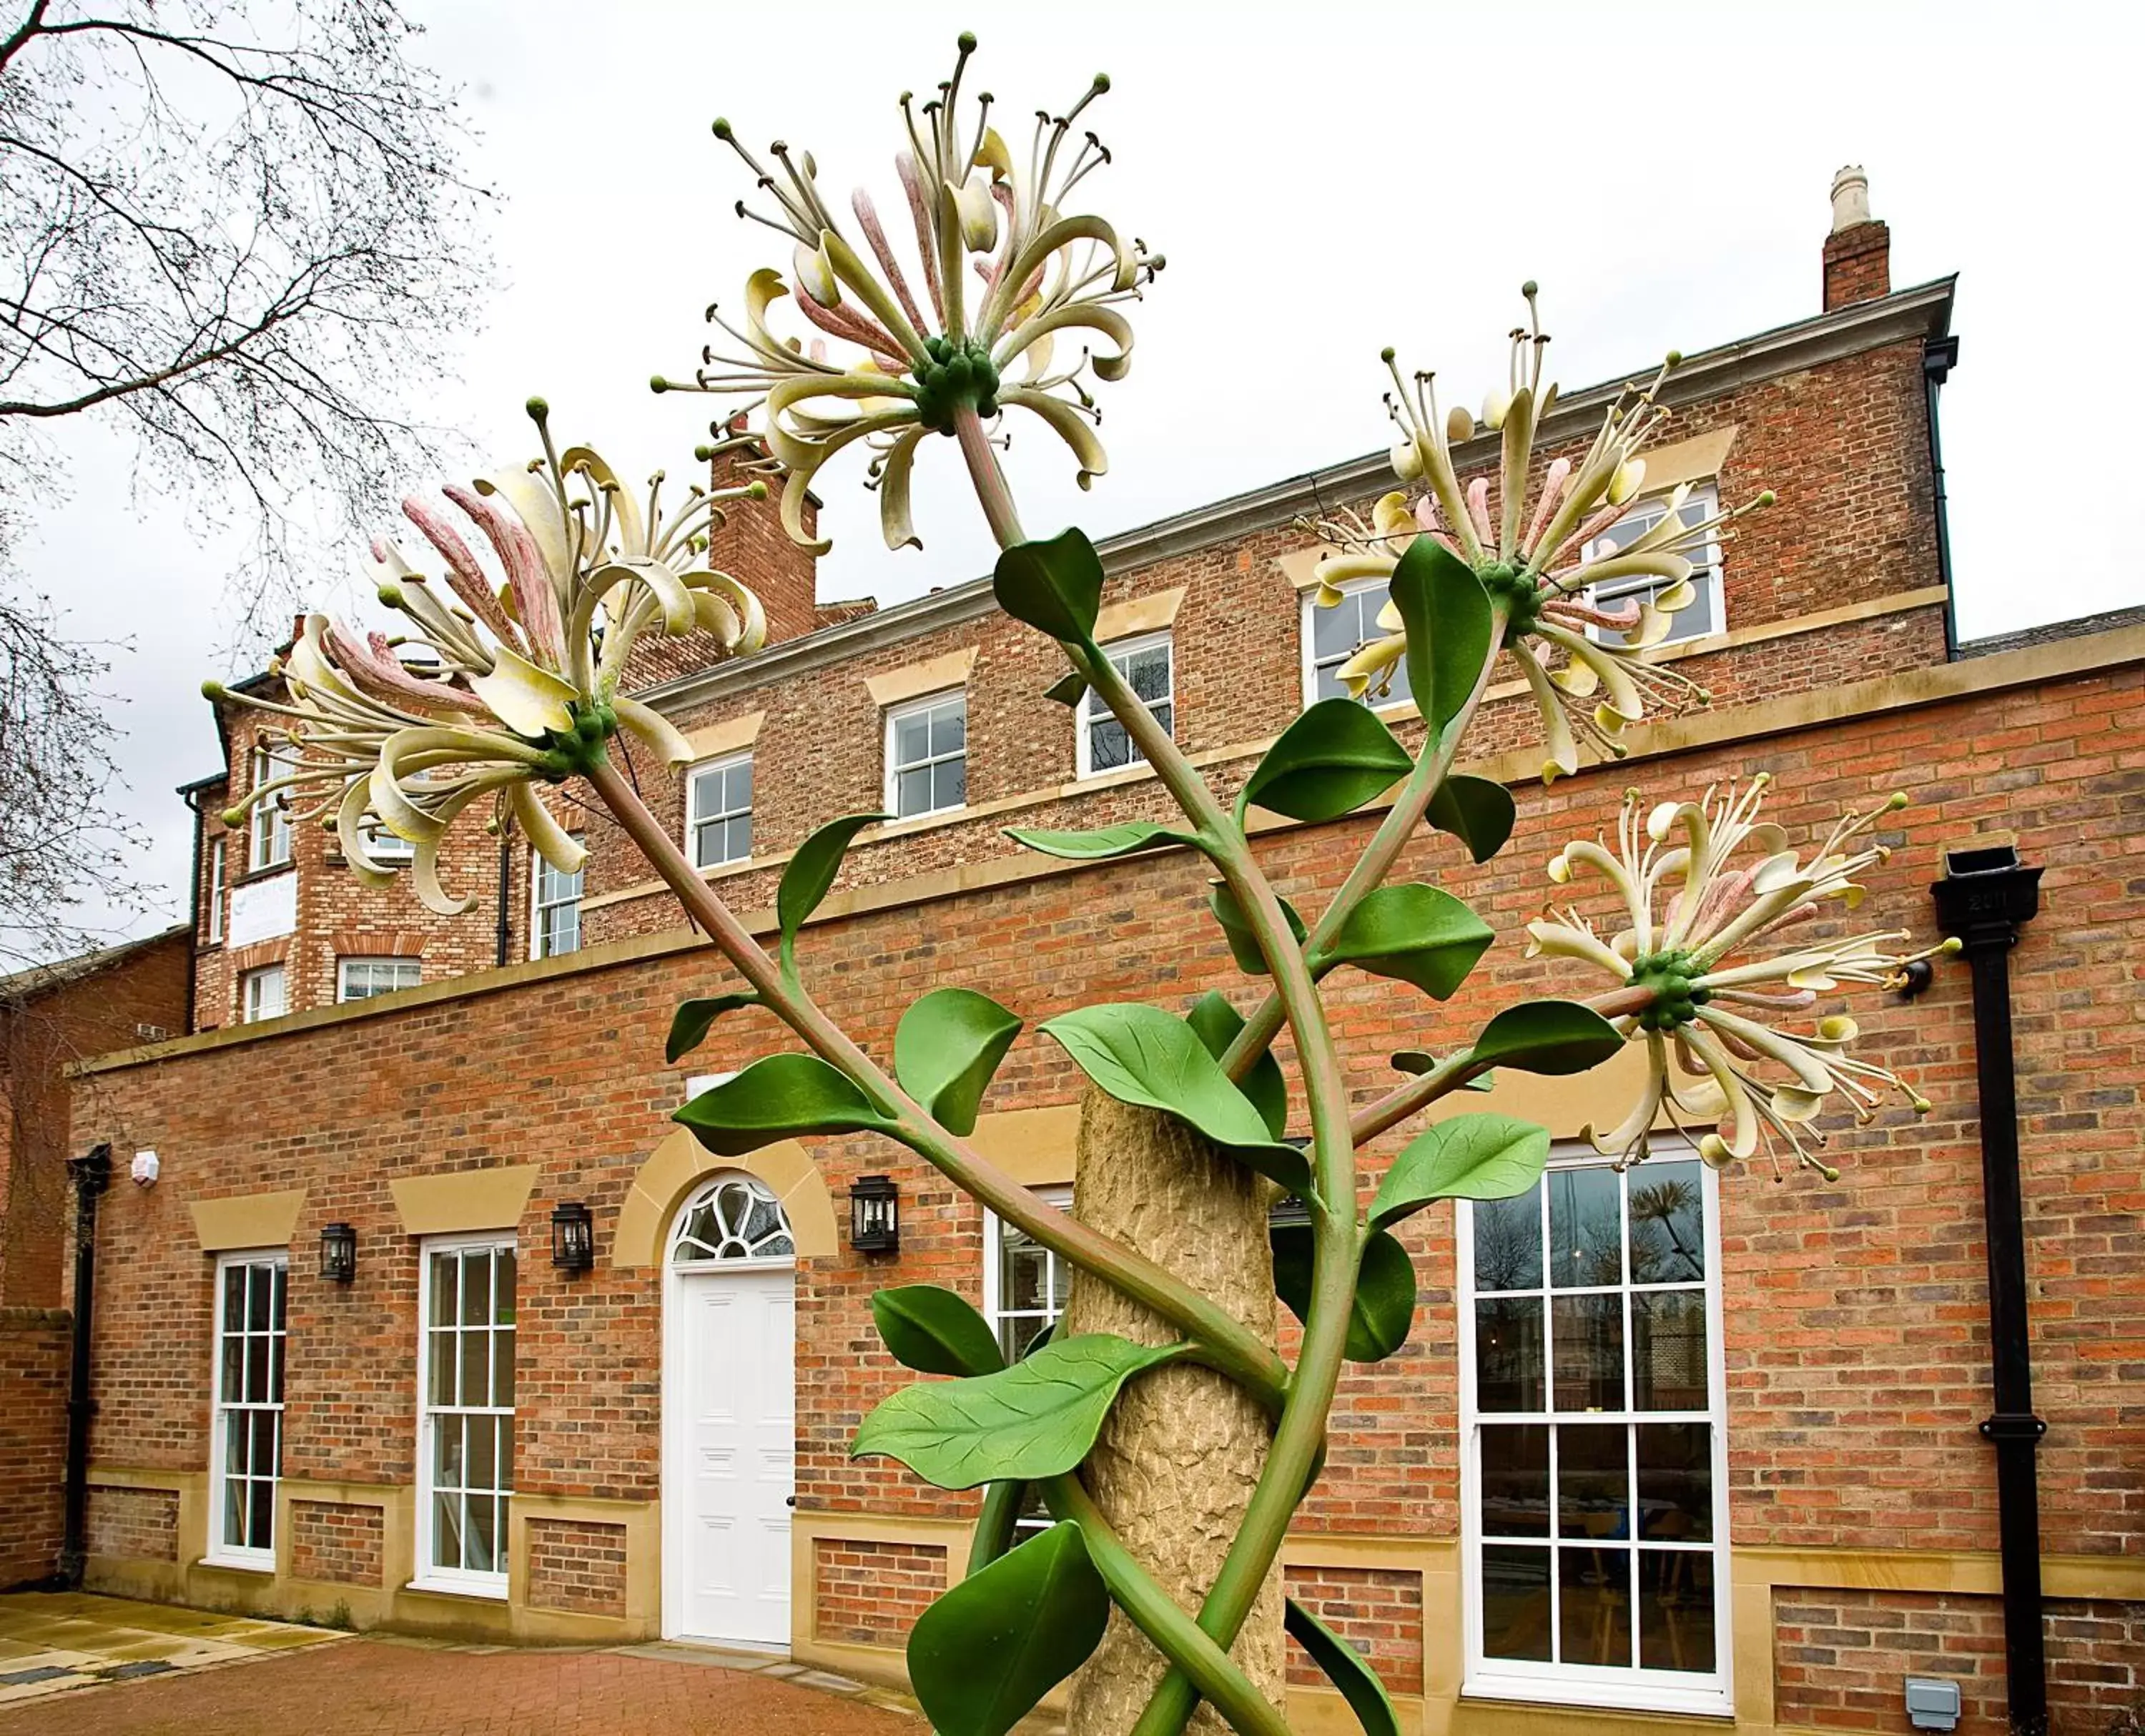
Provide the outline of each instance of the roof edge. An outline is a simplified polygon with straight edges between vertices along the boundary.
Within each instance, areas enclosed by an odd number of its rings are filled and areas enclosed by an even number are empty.
[[[1957,278],[1954,274],[1774,328],[1685,357],[1661,395],[1671,405],[1705,400],[1753,382],[1913,338],[1940,337],[1948,331]],[[750,689],[974,618],[994,606],[987,575],[777,644],[749,658],[719,664],[641,689],[637,697],[664,710]],[[1390,476],[1387,454],[1382,449],[1252,489],[1117,534],[1096,545],[1107,572],[1116,575],[1203,548],[1230,537],[1275,526],[1321,505],[1328,490],[1346,495],[1366,491]],[[1580,435],[1635,376],[1628,373],[1563,396],[1536,437],[1550,442]],[[1471,468],[1496,456],[1501,437],[1486,434],[1454,450],[1457,466]]]

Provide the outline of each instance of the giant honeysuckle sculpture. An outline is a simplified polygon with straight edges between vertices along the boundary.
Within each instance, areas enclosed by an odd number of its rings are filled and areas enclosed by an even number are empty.
[[[712,655],[748,656],[765,643],[765,618],[754,594],[701,560],[729,503],[765,497],[764,481],[714,490],[690,485],[683,507],[665,516],[659,471],[649,480],[644,506],[590,448],[555,451],[543,400],[527,405],[543,443],[543,456],[442,490],[491,547],[501,576],[495,578],[437,505],[411,497],[403,510],[432,550],[427,575],[390,539],[376,538],[364,575],[406,625],[400,636],[350,630],[315,614],[271,671],[282,679],[284,700],[207,683],[205,694],[283,721],[258,732],[278,774],[259,783],[224,818],[234,826],[262,802],[331,821],[351,870],[368,885],[391,886],[395,871],[376,859],[371,841],[380,828],[413,844],[413,882],[427,907],[448,916],[467,910],[475,895],[450,893],[440,878],[438,853],[450,826],[471,803],[490,796],[495,826],[510,812],[538,852],[560,873],[576,873],[586,854],[535,792],[584,772],[622,728],[673,766],[690,763],[693,750],[659,714],[619,690],[635,645],[651,627],[673,635],[707,630]],[[722,456],[751,443],[732,439]]]
[[[752,399],[769,450],[788,469],[781,517],[792,537],[824,552],[803,530],[808,493],[819,470],[850,444],[867,442],[888,547],[918,545],[910,513],[911,476],[918,445],[933,432],[981,444],[1008,407],[1032,412],[1073,451],[1082,488],[1107,468],[1086,376],[1114,382],[1127,371],[1133,335],[1123,307],[1165,263],[1097,216],[1067,211],[1067,199],[1110,155],[1094,134],[1073,132],[1083,110],[1109,86],[1101,75],[1063,116],[1040,112],[1024,162],[989,122],[993,98],[983,92],[970,119],[963,112],[962,83],[975,38],[963,35],[953,73],[928,102],[900,99],[908,143],[894,160],[914,244],[907,266],[869,193],[859,187],[849,201],[861,252],[820,193],[816,159],[779,142],[768,148],[777,167],[766,168],[719,119],[714,132],[739,154],[773,210],[736,207],[793,242],[790,279],[770,267],[751,276],[739,321],[712,306],[707,314],[735,348],[708,347],[691,382],[655,380],[657,390],[696,390]],[[819,336],[779,336],[768,322],[775,302],[787,296]],[[1058,354],[1068,336],[1104,340],[1101,354],[1081,341],[1068,360]]]
[[[1462,991],[1494,931],[1442,887],[1386,882],[1426,823],[1479,864],[1505,847],[1516,816],[1506,788],[1456,769],[1500,658],[1513,656],[1540,700],[1552,772],[1578,769],[1575,705],[1605,695],[1578,732],[1613,754],[1646,703],[1695,698],[1645,651],[1689,583],[1693,538],[1677,498],[1659,527],[1605,555],[1595,544],[1636,498],[1641,443],[1661,418],[1657,382],[1620,399],[1581,455],[1554,459],[1529,506],[1531,443],[1550,410],[1538,329],[1518,334],[1510,386],[1486,408],[1502,438],[1501,480],[1461,481],[1451,456],[1473,417],[1438,414],[1427,378],[1396,382],[1401,477],[1425,485],[1321,530],[1336,544],[1327,588],[1373,575],[1390,589],[1387,632],[1348,671],[1359,694],[1404,668],[1422,730],[1413,749],[1354,698],[1318,702],[1284,729],[1229,801],[1210,787],[1097,643],[1103,566],[1080,530],[1033,540],[1024,533],[988,425],[1008,404],[1037,410],[1097,470],[1078,375],[1038,356],[1068,326],[1102,332],[1116,348],[1093,371],[1115,378],[1130,337],[1117,306],[1156,261],[1059,206],[1100,152],[1062,151],[1076,117],[1043,117],[1025,171],[985,122],[959,122],[957,73],[917,112],[898,167],[921,255],[910,275],[863,195],[852,206],[876,271],[841,236],[810,159],[773,147],[779,174],[747,158],[791,241],[797,306],[849,359],[771,335],[764,317],[784,282],[764,272],[748,288],[740,362],[699,382],[758,395],[759,436],[789,470],[784,522],[803,540],[802,487],[844,445],[873,441],[889,543],[908,542],[908,471],[925,432],[950,433],[999,545],[993,592],[1004,613],[1056,642],[1069,669],[1047,700],[1098,699],[1123,726],[1182,819],[1010,835],[1031,850],[1089,863],[1168,849],[1212,884],[1210,904],[1251,996],[1072,1007],[1041,1026],[1098,1092],[1173,1122],[1305,1208],[1272,1278],[1302,1326],[1296,1361],[1172,1268],[1021,1186],[970,1142],[983,1098],[1024,1021],[975,987],[937,987],[903,1015],[885,1055],[867,1052],[812,997],[799,943],[856,836],[885,815],[847,815],[806,837],[782,873],[770,957],[686,857],[609,751],[619,728],[676,761],[674,733],[617,689],[635,632],[713,627],[721,649],[749,653],[762,630],[749,593],[692,562],[714,497],[695,498],[679,525],[636,510],[585,450],[450,494],[499,556],[501,588],[430,509],[412,508],[450,594],[383,545],[381,596],[411,621],[421,651],[313,622],[285,665],[290,701],[268,706],[300,769],[253,798],[332,804],[358,872],[368,824],[431,849],[462,806],[496,791],[554,860],[569,853],[533,787],[574,778],[633,841],[742,979],[678,1008],[667,1052],[674,1063],[739,1008],[762,1008],[798,1040],[693,1100],[676,1117],[720,1157],[801,1136],[875,1136],[908,1147],[978,1202],[1167,1325],[1159,1345],[1095,1331],[1053,1338],[1008,1366],[991,1328],[961,1296],[926,1285],[881,1291],[873,1313],[893,1356],[923,1374],[866,1418],[854,1450],[892,1457],[941,1488],[987,1490],[966,1575],[914,1624],[910,1679],[942,1736],[999,1736],[1096,1651],[1114,1606],[1167,1660],[1133,1726],[1138,1736],[1178,1736],[1202,1700],[1245,1736],[1287,1736],[1283,1712],[1231,1654],[1324,1460],[1329,1414],[1344,1365],[1390,1356],[1412,1331],[1417,1277],[1393,1227],[1441,1201],[1520,1196],[1540,1180],[1551,1143],[1544,1128],[1487,1112],[1449,1115],[1414,1134],[1361,1204],[1364,1154],[1375,1141],[1486,1073],[1575,1073],[1643,1042],[1650,1060],[1640,1100],[1600,1147],[1637,1163],[1658,1137],[1727,1165],[1776,1140],[1808,1161],[1835,1101],[1865,1117],[1894,1076],[1853,1056],[1854,1022],[1815,1004],[1840,988],[1896,982],[1909,958],[1895,933],[1831,931],[1886,849],[1871,833],[1895,808],[1845,818],[1807,861],[1757,812],[1764,783],[1622,810],[1616,841],[1573,841],[1550,864],[1560,886],[1598,875],[1620,905],[1605,938],[1575,905],[1530,925],[1534,948],[1608,978],[1592,1000],[1530,1000],[1466,1021],[1471,1041],[1393,1057],[1401,1082],[1366,1103],[1352,1101],[1321,985],[1346,968],[1444,1001]],[[1197,1365],[1241,1388],[1272,1431],[1225,1556],[1192,1609],[1165,1589],[1080,1475],[1122,1392],[1171,1365]],[[1247,842],[1252,808],[1321,827],[1384,800],[1351,868],[1323,909],[1301,918],[1280,899]],[[1308,1609],[1290,1603],[1285,1620],[1374,1736],[1398,1736],[1398,1717],[1371,1665]],[[1659,584],[1646,600],[1602,608],[1588,587],[1638,575]],[[1018,1544],[1017,1516],[1039,1494],[1057,1522]],[[1291,1081],[1270,1051],[1286,1028],[1296,1057]]]
[[[1548,465],[1530,512],[1528,483],[1538,432],[1555,406],[1558,388],[1540,377],[1548,338],[1540,330],[1535,283],[1523,285],[1529,324],[1512,331],[1509,386],[1485,401],[1483,426],[1502,435],[1496,489],[1486,475],[1461,486],[1451,448],[1478,431],[1472,412],[1457,405],[1441,417],[1431,372],[1403,379],[1390,349],[1382,356],[1394,383],[1386,403],[1402,435],[1391,456],[1398,477],[1425,485],[1418,499],[1396,490],[1378,501],[1368,525],[1353,515],[1313,525],[1336,548],[1319,565],[1317,604],[1336,605],[1344,584],[1368,577],[1389,578],[1421,535],[1468,565],[1502,610],[1504,649],[1520,670],[1542,718],[1545,783],[1578,770],[1580,739],[1614,758],[1623,754],[1622,733],[1647,713],[1710,699],[1699,684],[1643,655],[1667,635],[1674,614],[1694,600],[1695,555],[1730,538],[1732,520],[1774,502],[1769,491],[1739,510],[1685,518],[1690,484],[1674,489],[1657,523],[1619,546],[1607,536],[1638,503],[1646,468],[1641,449],[1669,417],[1659,394],[1681,357],[1672,351],[1649,386],[1630,387],[1609,405],[1594,442],[1578,460],[1560,455]],[[1387,635],[1365,646],[1339,672],[1355,696],[1388,692],[1406,647],[1405,622],[1391,605],[1378,621]],[[1650,594],[1605,604],[1593,600],[1594,586],[1635,578],[1655,581]]]

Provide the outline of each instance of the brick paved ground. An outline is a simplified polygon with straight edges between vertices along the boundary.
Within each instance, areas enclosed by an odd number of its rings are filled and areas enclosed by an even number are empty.
[[[312,1736],[396,1733],[396,1736],[534,1736],[570,1730],[576,1736],[667,1736],[719,1732],[721,1736],[920,1736],[921,1721],[862,1701],[754,1674],[608,1651],[432,1649],[369,1638],[239,1665],[69,1692],[0,1713],[0,1736]]]

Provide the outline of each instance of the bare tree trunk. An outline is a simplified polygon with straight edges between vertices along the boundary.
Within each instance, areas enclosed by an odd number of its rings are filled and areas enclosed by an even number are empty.
[[[1080,1475],[1132,1554],[1183,1608],[1196,1613],[1238,1528],[1267,1451],[1271,1430],[1256,1404],[1223,1376],[1201,1368],[1167,1367],[1136,1380],[1117,1405]],[[1077,1159],[1075,1211],[1078,1218],[1169,1268],[1264,1338],[1274,1338],[1277,1310],[1267,1231],[1267,1183],[1168,1117],[1120,1104],[1090,1087],[1084,1100]],[[1164,1659],[1120,1611],[1113,1611],[1102,1644],[1072,1681],[1068,1736],[1126,1736],[1163,1673]],[[1175,1336],[1157,1316],[1083,1272],[1074,1276],[1063,1332],[1107,1331],[1148,1345]],[[1278,1707],[1286,1690],[1282,1589],[1278,1567],[1263,1588],[1232,1654],[1255,1684]],[[1203,1705],[1192,1729],[1220,1736],[1227,1726]]]

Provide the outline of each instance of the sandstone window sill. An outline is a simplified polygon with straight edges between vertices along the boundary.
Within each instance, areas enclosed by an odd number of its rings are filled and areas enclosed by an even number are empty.
[[[447,1583],[419,1578],[408,1582],[404,1588],[406,1591],[424,1594],[501,1604],[509,1601],[508,1587],[503,1582],[495,1587],[480,1586],[465,1582]]]
[[[245,1557],[230,1554],[218,1554],[212,1553],[201,1557],[197,1565],[216,1570],[241,1572],[271,1577],[276,1573],[276,1566],[272,1556]]]

